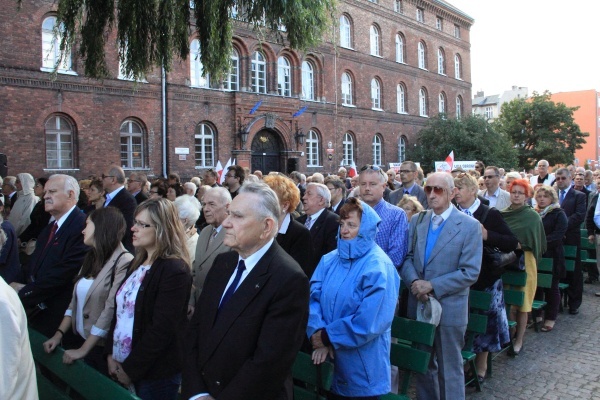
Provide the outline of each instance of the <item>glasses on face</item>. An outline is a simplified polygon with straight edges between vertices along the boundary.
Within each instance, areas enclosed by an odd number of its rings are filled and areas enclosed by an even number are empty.
[[[114,178],[114,176],[106,175],[103,174],[101,175],[102,179],[109,178]]]
[[[484,175],[483,178],[486,179],[492,179],[496,177],[498,177],[498,175]]]
[[[381,171],[380,167],[376,166],[378,165],[373,165],[367,164],[361,168],[360,172],[367,171],[365,170],[370,169],[374,171]]]
[[[427,195],[430,195],[432,191],[437,195],[441,195],[445,192],[445,188],[438,186],[426,186],[425,185],[424,190]]]
[[[565,180],[567,180],[570,179],[566,176],[556,176],[555,180],[560,181]]]
[[[137,220],[134,220],[134,224],[133,225],[139,228],[144,229],[152,227],[154,227],[154,226],[149,224],[145,224]]]
[[[229,178],[236,178],[236,175],[227,175],[224,177]]]
[[[402,174],[412,173],[416,171],[408,170],[402,170],[402,169],[398,171]]]
[[[129,179],[128,182],[138,182],[138,183],[142,181],[139,180]]]

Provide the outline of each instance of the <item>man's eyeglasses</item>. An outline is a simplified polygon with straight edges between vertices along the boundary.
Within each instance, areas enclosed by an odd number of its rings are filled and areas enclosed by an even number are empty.
[[[374,171],[381,171],[381,168],[376,165],[372,165],[368,164],[364,166],[360,169],[360,172],[366,171],[366,170],[370,169]]]
[[[488,179],[492,179],[496,177],[498,177],[498,175],[484,175],[483,178],[487,180]]]
[[[556,175],[555,180],[559,181],[566,180],[570,179],[566,176],[557,176]]]
[[[236,178],[236,175],[225,175],[226,178]]]
[[[404,173],[404,174],[416,172],[417,171],[407,170],[399,170],[400,173]]]
[[[424,190],[427,195],[430,195],[432,191],[437,195],[442,195],[445,191],[446,189],[442,187],[438,186],[426,186],[425,185]]]
[[[101,175],[102,179],[109,178],[114,178],[114,176],[106,175],[103,174]]]
[[[134,226],[138,227],[139,228],[145,229],[147,228],[154,227],[154,226],[149,224],[145,224],[137,220],[134,220]]]

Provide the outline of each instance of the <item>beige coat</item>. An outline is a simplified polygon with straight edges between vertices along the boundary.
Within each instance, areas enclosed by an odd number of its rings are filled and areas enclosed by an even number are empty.
[[[206,277],[217,255],[231,250],[230,247],[226,246],[223,242],[225,235],[225,230],[223,227],[207,249],[207,245],[212,234],[213,228],[210,224],[200,232],[196,248],[195,259],[192,272],[193,276],[193,280],[192,293],[189,304],[193,306],[201,294]]]

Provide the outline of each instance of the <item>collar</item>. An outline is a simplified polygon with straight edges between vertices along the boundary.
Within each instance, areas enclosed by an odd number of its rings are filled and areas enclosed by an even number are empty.
[[[57,225],[57,230],[61,228],[62,225],[69,216],[73,211],[76,207],[76,205],[74,205],[68,212],[63,215],[60,219],[56,221]]]
[[[319,217],[325,210],[325,208],[322,208],[314,214],[310,215],[312,221],[316,221]]]
[[[289,213],[286,213],[283,219],[283,221],[278,233],[283,234],[285,234],[287,231],[291,222],[291,218]]]
[[[124,186],[120,186],[120,187],[109,193],[108,194],[109,197],[111,202],[118,193],[119,192],[124,189]]]
[[[446,221],[448,219],[454,208],[451,204],[450,206],[447,210],[446,210],[440,215],[443,219],[443,221]],[[434,213],[433,213],[433,215],[439,215]]]
[[[133,193],[130,194],[133,194],[131,195],[135,197],[136,196],[142,191],[140,190],[137,191]]]
[[[340,201],[331,207],[332,211],[335,211],[341,202],[342,202],[343,198],[341,199],[340,200]]]
[[[466,210],[468,211],[472,214],[470,215],[474,215],[475,211],[478,209],[481,204],[481,201],[477,198],[476,198],[473,204],[467,209]],[[462,211],[464,211],[465,209],[461,207],[459,205],[459,209]]]
[[[243,259],[247,272],[250,273],[251,271],[269,249],[272,244],[274,239],[272,238],[263,246],[253,254],[244,259],[240,255],[238,258],[238,262]]]
[[[222,231],[222,225],[219,225],[216,229],[213,225],[213,229],[218,233],[216,234],[220,233],[221,229]]]
[[[485,192],[484,195],[485,198],[494,197],[498,197],[500,193],[500,187],[498,186],[496,190],[493,194],[490,195],[487,189]]]
[[[403,186],[403,190],[408,191],[410,193],[412,193],[412,190],[415,185],[415,184],[414,180],[412,184],[410,187]]]
[[[565,196],[567,195],[572,188],[572,186],[569,186],[565,189],[558,189],[558,193],[560,197],[560,192],[564,190],[565,192]]]
[[[379,215],[379,213],[378,211],[383,207],[386,202],[383,198],[376,204],[376,205],[372,207]]]

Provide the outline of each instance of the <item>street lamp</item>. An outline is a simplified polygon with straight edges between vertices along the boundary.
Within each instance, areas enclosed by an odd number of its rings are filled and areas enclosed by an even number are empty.
[[[296,128],[295,135],[295,139],[298,145],[302,145],[304,144],[304,140],[306,135],[303,133],[302,129],[298,127],[298,124],[296,120]]]
[[[244,149],[246,142],[247,142],[249,133],[246,126],[240,123],[239,132],[238,130],[238,135],[240,138],[241,144],[241,148]]]

